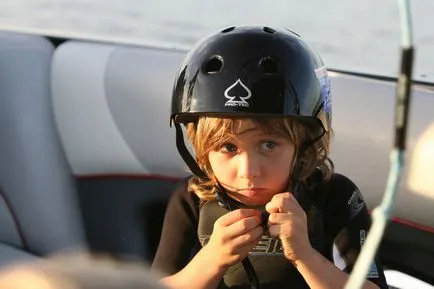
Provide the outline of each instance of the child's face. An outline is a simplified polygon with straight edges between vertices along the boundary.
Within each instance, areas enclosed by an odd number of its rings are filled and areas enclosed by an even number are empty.
[[[209,162],[216,178],[228,191],[233,198],[247,205],[263,205],[270,201],[273,195],[287,190],[287,186],[291,170],[295,149],[294,144],[287,138],[272,134],[266,134],[258,128],[250,123],[245,123],[240,126],[238,134],[224,143],[219,147],[209,153]]]

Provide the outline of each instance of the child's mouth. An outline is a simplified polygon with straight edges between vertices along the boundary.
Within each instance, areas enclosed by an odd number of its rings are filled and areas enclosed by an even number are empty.
[[[259,195],[259,194],[263,194],[266,190],[262,188],[247,188],[245,189],[237,190],[237,193],[241,194],[245,196],[251,196],[251,197]]]

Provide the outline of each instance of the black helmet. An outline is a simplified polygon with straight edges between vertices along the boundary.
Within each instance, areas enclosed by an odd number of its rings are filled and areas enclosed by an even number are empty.
[[[194,122],[201,116],[246,116],[297,117],[320,127],[317,139],[330,129],[331,121],[331,100],[330,87],[326,69],[320,57],[300,36],[289,30],[283,29],[278,30],[267,27],[246,26],[248,27],[231,27],[213,34],[199,41],[187,54],[175,80],[172,97],[171,123],[174,122],[177,132],[177,146],[181,155],[194,174],[202,178],[207,178],[206,174],[200,169],[186,148],[180,124]]]
[[[331,98],[329,82],[326,69],[319,55],[298,35],[286,29],[277,30],[266,27],[231,27],[213,34],[203,39],[190,50],[183,63],[175,80],[172,98],[171,122],[180,123],[195,122],[200,115],[213,115],[217,116],[234,115],[240,116],[259,115],[267,116],[298,117],[307,120],[316,121],[326,131],[330,130],[331,120]],[[322,109],[325,116],[320,120],[318,116]]]

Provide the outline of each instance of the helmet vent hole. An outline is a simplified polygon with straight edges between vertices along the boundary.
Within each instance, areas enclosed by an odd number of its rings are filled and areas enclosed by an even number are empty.
[[[204,68],[204,72],[208,74],[213,74],[217,73],[222,69],[223,65],[223,61],[222,57],[215,55],[217,56],[212,56],[205,64]]]
[[[220,32],[225,33],[226,33],[231,31],[235,29],[235,27],[233,26],[231,27],[226,28]]]
[[[263,31],[267,33],[274,34],[276,31],[273,29],[269,27],[263,27]]]
[[[259,67],[267,74],[276,74],[278,71],[278,67],[277,62],[274,58],[270,57],[265,57],[261,59],[259,63]]]

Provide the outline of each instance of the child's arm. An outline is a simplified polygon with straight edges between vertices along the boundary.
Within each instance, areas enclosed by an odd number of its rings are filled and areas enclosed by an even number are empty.
[[[209,241],[199,252],[186,267],[179,272],[162,280],[165,285],[175,289],[184,288],[204,288],[208,289],[217,288],[227,268],[236,263],[242,261],[258,242],[263,232],[261,221],[260,214],[257,210],[249,209],[239,209],[230,212],[219,218],[214,224],[213,232]]]
[[[361,193],[355,184],[349,179],[343,175],[335,174],[330,184],[327,205],[324,212],[325,224],[325,229],[329,236],[333,238],[333,259],[331,260],[338,269],[349,274],[351,273],[371,226],[371,218],[366,204]],[[381,262],[375,257],[368,273],[366,279],[381,288],[389,288],[384,273]]]
[[[346,272],[340,269],[333,263],[328,260],[311,247],[308,237],[307,228],[307,220],[305,212],[301,208],[292,194],[288,193],[276,194],[271,201],[265,207],[270,214],[269,221],[269,229],[271,236],[277,237],[281,239],[285,257],[292,262],[303,276],[311,289],[339,288],[343,288],[349,276]],[[367,279],[363,288],[369,289],[379,287]]]
[[[293,262],[294,265],[303,276],[310,288],[344,288],[345,285],[349,277],[349,275],[338,268],[314,249],[313,248],[305,253],[304,257]],[[362,289],[378,289],[379,287],[367,279]]]
[[[195,251],[198,251],[198,242],[196,230],[197,226],[198,213],[196,196],[187,191],[187,184],[183,183],[173,192],[166,209],[161,235],[152,265],[151,269],[159,275],[166,276],[172,275],[179,271],[187,265]]]
[[[170,288],[177,289],[190,288],[194,289],[198,288],[211,288],[209,289],[217,288],[225,272],[225,269],[218,266],[212,258],[212,254],[209,253],[205,246],[190,262],[184,269],[175,274],[162,279],[162,283]]]

